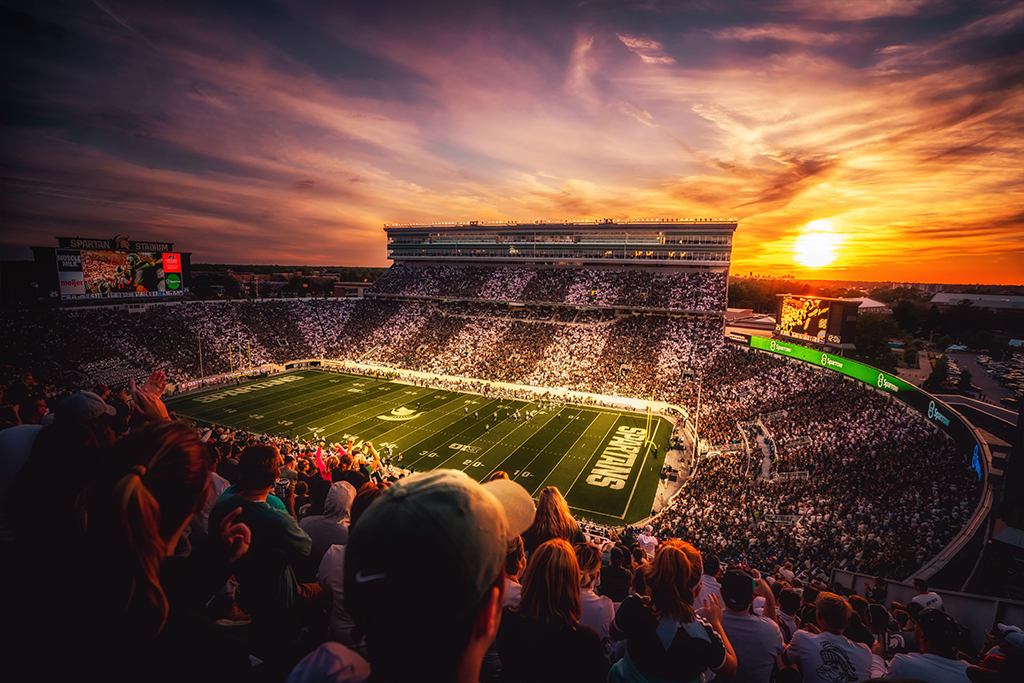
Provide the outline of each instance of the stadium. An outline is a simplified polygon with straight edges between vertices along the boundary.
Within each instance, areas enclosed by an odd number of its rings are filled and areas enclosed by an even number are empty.
[[[234,445],[271,444],[315,468],[337,469],[342,456],[365,466],[382,485],[428,470],[455,469],[482,483],[503,472],[537,500],[555,486],[590,541],[608,548],[624,537],[681,538],[722,563],[758,567],[803,584],[856,590],[866,577],[889,579],[892,595],[909,602],[915,578],[959,589],[968,582],[992,499],[990,439],[947,404],[894,376],[837,355],[849,348],[857,308],[843,301],[784,299],[777,334],[736,341],[725,334],[726,292],[735,219],[645,219],[628,221],[461,222],[384,226],[391,267],[358,299],[189,300],[189,255],[171,251],[174,245],[106,245],[83,240],[36,252],[53,307],[5,313],[3,343],[9,371],[30,374],[56,400],[73,388],[140,386],[156,373],[167,379],[163,402],[171,413],[199,427],[225,460],[238,456]],[[986,616],[958,614],[960,621],[976,627]]]

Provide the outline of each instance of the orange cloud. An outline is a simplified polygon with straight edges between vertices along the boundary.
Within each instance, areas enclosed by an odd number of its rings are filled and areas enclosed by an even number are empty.
[[[1023,281],[1024,97],[1019,36],[1024,10],[1014,3],[972,16],[941,31],[890,31],[878,22],[911,22],[930,7],[922,2],[845,2],[840,17],[826,17],[821,5],[787,1],[740,24],[691,13],[684,22],[659,13],[660,29],[639,13],[569,14],[546,21],[470,4],[460,16],[438,16],[410,3],[404,15],[349,16],[324,6],[294,6],[261,27],[118,7],[117,21],[99,10],[74,26],[99,57],[65,55],[51,46],[27,52],[9,73],[42,75],[35,81],[5,85],[5,97],[38,119],[12,119],[2,128],[5,243],[50,245],[57,234],[128,234],[172,241],[199,260],[386,265],[383,223],[436,220],[739,216],[733,271],[778,274],[802,271],[793,254],[793,242],[807,223],[827,219],[844,237],[831,266],[812,272],[818,277],[1019,283]],[[294,25],[292,43],[279,32]]]

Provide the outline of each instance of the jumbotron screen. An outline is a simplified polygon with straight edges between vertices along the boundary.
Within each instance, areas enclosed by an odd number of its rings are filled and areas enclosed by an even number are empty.
[[[184,294],[188,290],[184,278],[182,254],[166,252],[142,252],[128,251],[56,249],[55,254],[58,272],[60,299],[65,300],[101,298],[126,298],[171,296]]]
[[[824,299],[807,297],[786,297],[782,298],[775,331],[781,335],[809,342],[823,345],[826,341],[839,342],[838,336],[833,340],[828,339],[829,314],[832,301]]]

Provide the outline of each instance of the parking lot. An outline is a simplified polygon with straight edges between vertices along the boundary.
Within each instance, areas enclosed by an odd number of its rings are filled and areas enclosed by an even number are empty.
[[[1007,406],[1003,400],[1018,397],[1024,392],[1024,358],[1017,354],[1009,361],[1002,363],[983,355],[965,352],[952,352],[947,355],[951,361],[950,382],[959,380],[959,371],[965,369],[971,371],[972,383],[982,392],[980,397],[992,404]],[[952,369],[953,362],[958,369],[955,373]]]

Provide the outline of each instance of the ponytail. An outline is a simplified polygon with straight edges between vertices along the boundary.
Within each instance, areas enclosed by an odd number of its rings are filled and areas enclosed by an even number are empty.
[[[147,613],[152,614],[157,633],[164,627],[169,609],[168,600],[159,579],[161,567],[180,531],[196,511],[205,503],[212,465],[208,449],[194,430],[183,423],[167,421],[151,424],[116,443],[111,457],[113,462],[120,462],[123,474],[114,481],[105,502],[98,502],[108,513],[91,518],[89,532],[99,546],[107,549],[121,573],[114,575],[107,569],[108,580],[121,583],[116,587],[121,613],[140,617]]]
[[[161,511],[158,502],[146,486],[144,480],[146,470],[145,466],[137,465],[121,478],[113,489],[111,503],[114,509],[114,519],[119,520],[130,559],[130,573],[125,612],[139,600],[153,607],[159,616],[159,628],[163,628],[168,612],[168,600],[159,580],[159,573],[162,562],[167,553],[167,544],[160,534]]]

